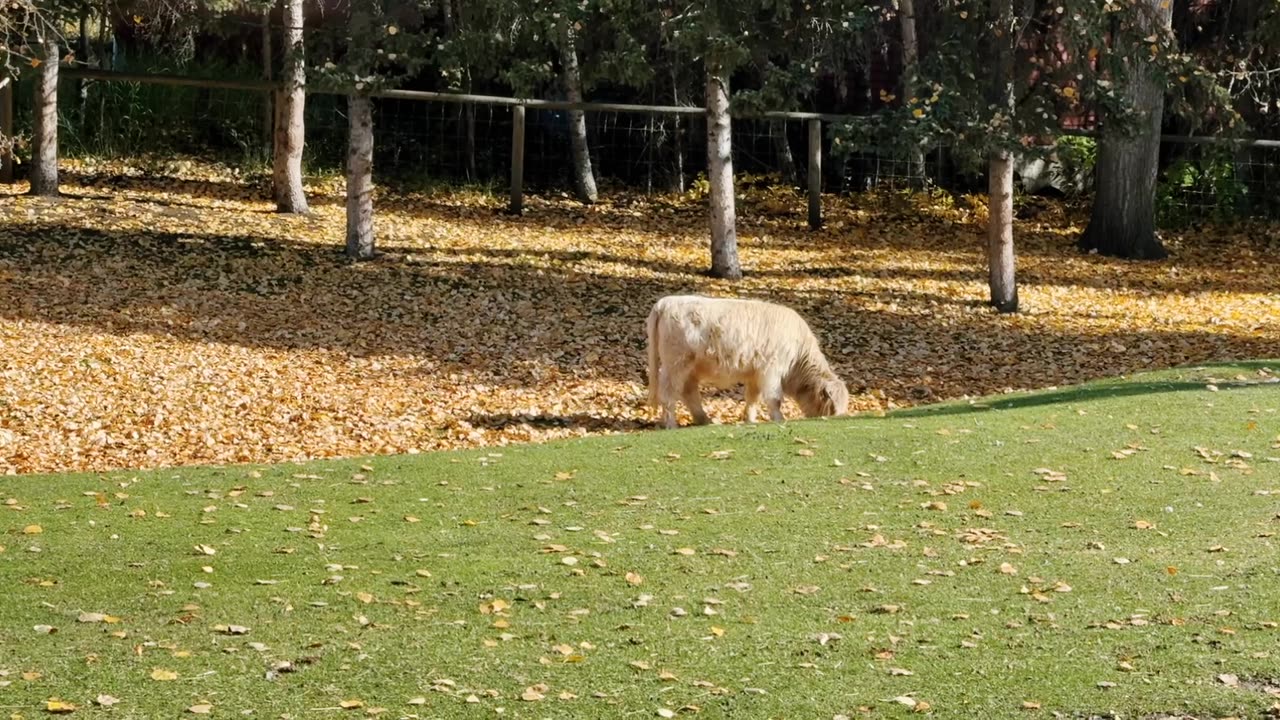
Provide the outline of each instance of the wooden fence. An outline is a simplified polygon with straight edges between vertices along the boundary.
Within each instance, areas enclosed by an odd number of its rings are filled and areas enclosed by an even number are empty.
[[[509,107],[512,112],[512,149],[510,161],[509,208],[518,213],[523,207],[525,119],[526,109],[650,114],[648,115],[705,116],[705,109],[699,106],[670,106],[591,102],[575,102],[467,94],[392,89],[373,93],[374,97],[404,100],[469,104]],[[807,123],[807,173],[808,221],[811,228],[822,227],[822,123],[839,123],[855,121],[864,116],[808,112],[768,111],[756,113],[733,113],[735,118],[798,121]],[[59,77],[70,80],[91,79],[109,82],[145,83],[247,91],[264,93],[278,90],[278,83],[252,80],[224,80],[160,74],[143,74],[81,68],[65,68]],[[1161,141],[1173,143],[1212,144],[1226,143],[1237,147],[1280,148],[1280,140],[1242,140],[1198,136],[1164,135]],[[13,117],[13,84],[8,77],[0,80],[0,136],[12,139]],[[12,155],[6,150],[0,160],[0,182],[12,182]],[[308,88],[308,93],[338,95],[348,94],[342,91]],[[1092,131],[1071,130],[1063,134],[1094,136]]]

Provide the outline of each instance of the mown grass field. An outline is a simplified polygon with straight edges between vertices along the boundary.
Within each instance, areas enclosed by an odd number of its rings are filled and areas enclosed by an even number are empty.
[[[529,446],[309,463],[5,478],[0,484],[0,700],[6,716],[33,718],[74,704],[76,717],[154,718],[206,713],[222,717],[620,718],[637,717],[830,718],[931,716],[940,718],[1161,717],[1262,717],[1280,702],[1280,552],[1280,361],[1182,369],[1074,387],[835,420],[645,432]]]

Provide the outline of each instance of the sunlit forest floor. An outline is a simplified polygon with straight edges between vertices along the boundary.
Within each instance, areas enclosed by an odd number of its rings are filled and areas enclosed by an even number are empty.
[[[1079,254],[1072,245],[1087,216],[1042,197],[1021,200],[1015,229],[1022,313],[1001,317],[987,307],[982,198],[921,194],[827,196],[825,230],[807,230],[802,195],[750,185],[740,190],[739,239],[746,279],[736,285],[702,276],[708,258],[705,202],[697,195],[644,196],[606,187],[601,203],[587,208],[561,195],[528,197],[523,217],[506,215],[500,198],[470,191],[378,192],[375,229],[382,259],[353,265],[343,259],[344,203],[341,178],[312,182],[310,217],[278,216],[261,179],[211,165],[182,160],[149,167],[64,162],[62,199],[26,198],[24,183],[0,192],[0,472],[38,472],[232,462],[263,462],[493,445],[653,427],[654,413],[644,405],[644,318],[656,298],[675,291],[759,297],[791,305],[807,317],[853,394],[853,411],[874,412],[944,399],[1053,386],[1166,366],[1280,355],[1280,225],[1213,227],[1163,233],[1172,257],[1162,262],[1133,262]],[[740,393],[718,393],[707,405],[714,418],[733,423],[740,415]]]

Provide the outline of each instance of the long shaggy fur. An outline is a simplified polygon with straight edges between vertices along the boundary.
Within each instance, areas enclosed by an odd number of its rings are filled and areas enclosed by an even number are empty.
[[[758,300],[713,298],[691,295],[666,296],[656,302],[647,319],[649,404],[662,409],[664,427],[675,427],[675,402],[682,399],[699,425],[710,421],[701,405],[699,386],[705,384],[727,388],[741,382],[745,385],[747,406],[743,417],[749,422],[755,422],[757,402],[763,397],[775,422],[783,419],[780,407],[784,395],[794,398],[807,416],[847,414],[848,390],[832,370],[807,323],[791,308]]]

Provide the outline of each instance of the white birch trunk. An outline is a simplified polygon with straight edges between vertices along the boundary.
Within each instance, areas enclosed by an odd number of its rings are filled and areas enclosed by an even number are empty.
[[[55,196],[59,194],[58,180],[58,128],[57,93],[60,50],[57,38],[52,35],[52,30],[46,28],[38,48],[40,63],[34,87],[34,110],[31,164],[29,172],[30,194],[41,196]]]
[[[711,265],[710,274],[714,277],[733,280],[741,279],[742,273],[738,255],[736,232],[736,219],[729,92],[727,75],[719,64],[709,59],[706,71],[707,75],[706,94],[707,124],[708,172],[710,188]]]
[[[366,260],[375,257],[372,195],[373,135],[371,101],[367,95],[357,93],[349,96],[349,140],[346,167],[346,255],[353,260]]]
[[[279,93],[276,104],[273,181],[277,212],[306,214],[309,210],[303,185],[302,161],[305,138],[305,62],[303,50],[303,0],[281,0],[284,4],[283,20],[285,56],[282,77],[284,87]]]

